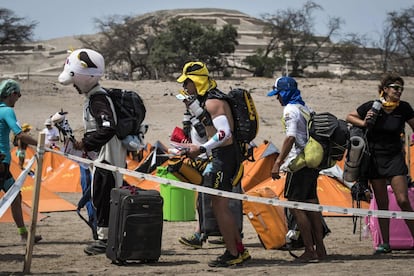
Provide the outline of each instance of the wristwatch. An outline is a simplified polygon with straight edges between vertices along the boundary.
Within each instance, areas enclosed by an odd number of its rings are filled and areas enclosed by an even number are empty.
[[[202,153],[206,153],[207,150],[206,149],[204,146],[200,146],[199,148],[199,152]]]

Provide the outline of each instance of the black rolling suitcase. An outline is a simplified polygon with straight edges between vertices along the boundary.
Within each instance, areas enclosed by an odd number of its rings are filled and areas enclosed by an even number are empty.
[[[146,262],[157,262],[161,253],[161,245],[163,226],[163,200],[158,191],[152,190],[147,190],[118,188],[114,188],[111,192],[110,213],[108,239],[106,255],[113,263],[124,264],[130,260]]]
[[[198,199],[199,200],[198,205],[199,218],[200,222],[201,231],[206,237],[211,236],[221,236],[221,235],[211,204],[211,195],[203,193],[200,193]],[[242,235],[243,229],[243,212],[242,201],[233,199],[229,199],[229,205],[230,209],[234,215],[239,230]],[[237,193],[242,193],[241,184],[233,187],[232,192]]]

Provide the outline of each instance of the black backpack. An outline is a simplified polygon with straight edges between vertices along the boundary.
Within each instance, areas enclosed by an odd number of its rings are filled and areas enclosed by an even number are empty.
[[[129,135],[139,135],[141,126],[146,114],[146,109],[144,103],[142,99],[137,92],[116,88],[110,88],[108,89],[104,88],[105,92],[93,94],[104,94],[109,96],[113,103],[116,114],[117,121],[116,130],[116,134],[119,139],[123,139]]]
[[[346,121],[339,119],[334,115],[328,112],[322,113],[313,113],[308,123],[309,136],[321,144],[323,151],[323,158],[318,167],[320,169],[326,169],[332,166],[336,161],[341,161],[348,146],[349,138],[350,138],[348,126]]]
[[[236,88],[231,90],[227,95],[226,99],[231,107],[234,124],[234,135],[237,142],[239,146],[241,153],[242,160],[254,161],[253,154],[253,148],[251,143],[255,138],[258,132],[259,126],[259,117],[252,97],[249,91],[240,88]]]

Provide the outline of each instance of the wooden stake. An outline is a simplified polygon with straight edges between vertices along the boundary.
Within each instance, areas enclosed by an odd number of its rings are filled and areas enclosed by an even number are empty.
[[[28,233],[28,237],[26,247],[26,251],[24,263],[23,274],[29,274],[32,260],[33,247],[35,238],[37,218],[40,192],[42,173],[43,160],[45,149],[45,133],[39,133],[37,149],[37,166],[35,176],[35,184],[32,203],[32,208],[31,223],[30,228]]]

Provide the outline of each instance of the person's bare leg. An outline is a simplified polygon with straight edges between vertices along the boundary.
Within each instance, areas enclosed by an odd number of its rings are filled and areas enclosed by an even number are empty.
[[[409,200],[408,195],[408,189],[407,178],[404,176],[396,176],[392,178],[391,185],[398,204],[400,208],[402,211],[413,212],[413,209]],[[412,237],[414,237],[414,220],[404,220],[407,225],[411,233]]]
[[[388,203],[389,205],[388,194],[385,179],[374,179],[376,180],[371,180],[371,183],[375,198],[378,208],[378,210],[388,210]],[[383,240],[383,243],[389,244],[389,218],[378,218],[378,220]]]
[[[325,246],[323,242],[323,231],[322,216],[320,212],[317,212],[307,211],[307,214],[312,226],[312,230],[313,238],[316,248],[316,252],[318,257],[318,259],[322,259],[326,258],[327,255]]]
[[[24,224],[22,209],[21,206],[22,202],[22,198],[20,192],[16,197],[14,201],[12,202],[11,207],[12,215],[16,225],[18,228],[26,226]]]
[[[298,226],[300,233],[304,243],[305,248],[305,252],[299,257],[299,259],[304,261],[317,259],[318,257],[313,245],[313,241],[312,226],[309,218],[306,213],[306,211],[297,209],[291,209],[292,214],[294,217]]]
[[[233,256],[237,256],[238,254],[236,243],[238,239],[239,241],[241,237],[237,237],[238,233],[236,222],[231,211],[229,207],[229,199],[224,197],[216,196],[212,196],[212,204],[214,212],[219,228],[221,234],[224,240],[226,248]]]

